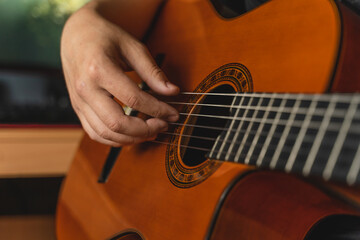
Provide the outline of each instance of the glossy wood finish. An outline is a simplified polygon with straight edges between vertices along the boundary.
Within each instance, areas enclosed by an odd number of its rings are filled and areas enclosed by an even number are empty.
[[[280,173],[268,172],[263,171],[252,174],[239,181],[232,191],[229,194],[222,207],[211,238],[212,240],[231,239],[275,239],[279,240],[292,239],[303,239],[314,223],[331,214],[351,213],[355,211],[340,201],[330,197],[320,190],[313,186],[295,177]]]
[[[342,4],[339,4],[339,9],[341,10],[342,28],[341,50],[337,65],[337,69],[334,81],[330,89],[333,92],[360,92],[360,72],[358,56],[360,56],[360,16],[347,7]]]
[[[332,77],[333,69],[337,57],[340,37],[340,26],[339,17],[333,1],[325,0],[286,1],[282,0],[271,1],[248,13],[232,20],[225,20],[215,15],[213,7],[208,1],[198,0],[168,1],[163,11],[153,35],[149,44],[151,53],[155,56],[160,53],[165,53],[165,60],[162,64],[162,68],[172,81],[180,85],[183,91],[191,91],[210,73],[222,65],[234,62],[238,62],[248,67],[253,79],[255,92],[269,91],[280,92],[323,92],[327,89],[328,81]]]
[[[233,62],[244,64],[251,72],[255,91],[278,92],[322,92],[326,90],[332,75],[339,49],[340,32],[340,21],[335,4],[329,0],[274,0],[251,12],[232,20],[225,20],[216,15],[210,2],[202,0],[170,0],[165,6],[148,44],[154,56],[164,53],[166,57],[162,67],[169,79],[179,85],[183,91],[192,91],[211,72],[222,65]],[[110,148],[94,142],[86,136],[82,142],[64,185],[59,201],[57,217],[57,235],[59,240],[86,239],[104,239],[109,238],[120,232],[134,229],[140,232],[145,239],[204,239],[208,231],[220,198],[230,182],[240,174],[250,171],[248,167],[236,164],[225,163],[205,181],[193,188],[178,188],[171,184],[166,174],[165,167],[166,146],[148,143],[124,147],[118,159],[111,176],[106,184],[97,184],[97,179]],[[301,181],[285,175],[274,175],[285,183],[273,193],[267,189],[268,184],[277,184],[268,178],[265,183],[255,175],[240,184],[238,189],[246,199],[242,204],[232,199],[229,206],[222,213],[226,221],[239,213],[231,210],[245,207],[252,217],[239,216],[247,227],[257,223],[256,229],[261,231],[262,236],[286,237],[286,218],[293,227],[298,222],[298,218],[289,218],[293,213],[285,211],[272,212],[271,208],[284,201],[282,194],[293,197],[285,199],[291,201],[288,206],[309,211],[309,215],[293,234],[298,240],[319,217],[335,213],[349,212],[348,208],[338,205],[338,200],[332,200],[315,188]],[[274,234],[268,225],[272,220],[280,224]],[[303,200],[305,194],[319,196],[321,200]],[[262,213],[259,209],[267,212],[263,222],[253,219]],[[215,233],[216,239],[230,239],[219,230]],[[268,200],[261,205],[254,204],[266,194]],[[322,200],[326,203],[325,207],[320,204]]]
[[[333,82],[329,90],[332,92],[360,92],[360,70],[358,57],[360,56],[360,16],[343,4],[338,4],[341,15],[342,35],[340,52]],[[324,186],[328,189],[332,190],[336,193],[340,192],[343,197],[356,204],[360,209],[360,187],[352,188],[334,184]]]
[[[131,233],[127,235],[119,238],[115,240],[142,240],[142,238],[137,235],[133,234],[132,235]]]

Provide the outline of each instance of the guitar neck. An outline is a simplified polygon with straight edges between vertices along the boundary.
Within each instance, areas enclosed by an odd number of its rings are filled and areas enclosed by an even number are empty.
[[[249,93],[234,94],[233,102],[231,106],[229,120],[225,129],[217,138],[208,156],[211,159],[254,165],[263,168],[275,169],[310,176],[322,177],[326,180],[334,180],[346,182],[351,185],[360,182],[360,96],[353,94],[295,94]]]

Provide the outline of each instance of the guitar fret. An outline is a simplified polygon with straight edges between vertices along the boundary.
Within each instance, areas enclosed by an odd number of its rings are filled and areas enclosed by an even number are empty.
[[[218,152],[216,150],[218,146],[221,135],[217,135],[219,136],[217,137],[213,147],[212,148],[209,155],[211,159],[211,156],[213,156],[214,152]]]
[[[279,122],[281,114],[281,111],[278,111],[276,115],[270,130],[266,139],[263,147],[261,151],[258,159],[256,163],[257,166],[260,166],[262,163],[265,156],[266,152],[267,151],[273,135],[277,126],[278,121]],[[280,109],[282,109],[285,107],[286,99],[282,99],[281,102]],[[286,93],[285,96],[287,95]]]
[[[306,132],[311,121],[312,116],[315,111],[318,98],[319,98],[319,95],[315,95],[314,99],[311,103],[309,107],[309,109],[301,127],[301,129],[299,133],[295,143],[289,157],[285,167],[285,171],[288,172],[290,172],[293,167],[298,152],[300,148],[306,134]]]
[[[350,169],[346,178],[347,183],[350,185],[352,185],[356,183],[357,178],[360,173],[360,146],[358,146],[357,151],[354,158],[351,166]]]
[[[228,111],[232,112],[235,104],[236,102],[237,97],[236,95],[233,99],[231,106],[230,105],[230,110]],[[238,109],[237,111],[239,111]],[[240,104],[241,104],[241,103],[240,102]],[[239,104],[239,106],[240,106],[240,105]]]
[[[305,176],[320,176],[325,179],[340,180],[345,181],[349,184],[360,183],[360,105],[360,97],[356,95],[344,95],[346,100],[342,99],[343,94],[335,94],[331,96],[300,94],[293,95],[289,94],[275,94],[240,94],[229,103],[230,116],[217,116],[228,120],[225,128],[221,134],[216,138],[208,156],[214,159],[237,162],[275,169],[280,169],[286,172],[294,172],[301,173]],[[200,117],[215,117],[215,116],[196,114]]]
[[[225,148],[227,141],[227,140],[231,133],[231,131],[228,131],[225,136],[221,146],[217,154],[217,158],[219,159],[224,148]],[[234,115],[234,117],[229,127],[229,129],[232,129],[234,125],[237,120],[236,118],[240,111],[240,109],[237,109]],[[243,104],[245,97],[241,97],[243,98],[241,99],[239,105]],[[225,157],[225,160],[227,160],[229,159]],[[233,103],[235,102],[234,100]],[[236,100],[236,97],[235,98]]]
[[[261,121],[258,129],[254,138],[252,142],[249,150],[247,154],[245,159],[245,163],[249,163],[250,161],[250,159],[254,151],[256,145],[259,139],[261,133],[264,127],[265,123],[264,121]],[[272,97],[269,102],[262,120],[268,119],[267,118],[269,114],[269,111],[274,101],[274,100]]]
[[[227,153],[225,157],[225,160],[229,160],[229,155],[230,157],[231,152],[234,147],[236,141],[232,141],[228,149]],[[239,124],[236,132],[233,138],[234,139],[236,140],[237,139],[241,129],[244,122],[244,121],[242,118]],[[246,117],[247,114],[249,109],[246,109],[243,116]],[[248,105],[249,104],[250,106],[254,98],[250,98]],[[234,159],[234,163],[236,161],[237,163],[236,159]],[[236,116],[235,117],[236,119]]]
[[[292,126],[291,124],[293,123],[296,115],[296,111],[297,111],[301,102],[301,100],[303,96],[302,94],[299,94],[294,105],[293,110],[290,114],[290,116],[280,139],[272,159],[270,163],[270,168],[274,169],[276,165],[280,155],[282,148],[284,145],[288,135]]]
[[[314,162],[322,140],[325,134],[327,126],[329,125],[330,119],[335,109],[336,101],[334,101],[337,97],[335,94],[330,100],[329,106],[328,107],[325,113],[324,119],[323,119],[318,132],[316,136],[313,144],[303,169],[303,175],[308,176],[310,172]]]
[[[246,142],[249,136],[250,131],[252,128],[254,121],[251,121],[248,127],[247,128],[243,138],[239,147],[237,151],[234,159],[239,159],[240,154],[243,149]],[[261,106],[263,99],[264,98],[260,98],[260,99],[257,106],[256,106],[253,114],[252,119],[255,119],[256,116],[258,111],[257,108],[257,107]],[[247,164],[249,163],[245,161],[246,165]]]
[[[195,105],[199,106],[216,107],[223,107],[230,108],[231,110],[240,108],[245,110],[248,109],[253,109],[253,107],[251,106],[233,106],[236,104],[232,103],[231,105],[208,104],[203,104],[199,103],[199,104],[192,103],[172,102],[168,102],[171,104]],[[335,117],[342,117],[346,114],[347,110],[338,109],[337,111],[333,113],[334,118]],[[317,115],[321,116],[325,114],[326,110],[324,109],[317,109],[315,116],[316,115]],[[298,114],[307,114],[308,110],[307,108],[300,108],[297,113]],[[284,113],[291,113],[292,109],[291,107],[286,107],[282,109],[283,114]],[[279,111],[279,107],[272,107],[270,111],[273,112],[277,112]],[[360,118],[360,112],[357,112],[354,116],[354,118]],[[258,110],[262,110],[264,111],[268,108],[263,106],[258,108]],[[319,95],[314,95],[314,99],[319,97]],[[269,98],[267,99],[273,100],[276,98]]]
[[[356,112],[358,102],[356,98],[353,98],[351,102],[348,110],[345,116],[344,121],[339,131],[339,135],[338,135],[333,147],[326,165],[323,174],[324,179],[329,180],[331,176],[342,147],[344,143],[346,136],[351,125],[351,123]]]
[[[233,93],[234,94],[224,93],[201,93],[187,92],[183,92],[180,94],[187,95],[207,95],[228,96],[237,96],[258,97],[277,98],[281,100],[295,100],[298,94],[292,94],[286,93],[282,94],[276,93],[271,93],[251,92]],[[308,100],[312,101],[314,97],[314,96],[319,95],[322,101],[329,101],[334,97],[332,96],[336,95],[340,97],[338,101],[340,103],[347,103],[352,100],[353,94],[342,93],[338,93],[336,94],[305,94],[304,96],[304,100]],[[354,96],[356,97],[360,97],[360,96]]]
[[[241,120],[246,122],[250,122],[253,121],[259,123],[261,123],[262,119],[256,119],[252,120],[251,118],[243,117],[239,118],[241,117],[235,118],[237,117],[221,116],[210,115],[196,114],[195,113],[190,115],[195,116],[211,118],[225,119],[234,120]],[[327,127],[327,131],[331,131],[338,132],[339,127],[341,127],[341,124],[337,123],[333,123],[333,124]],[[314,123],[310,126],[309,127],[314,129],[318,129],[321,125],[320,121],[319,123]],[[302,121],[294,121],[293,126],[296,127],[301,127],[303,123]],[[279,119],[278,124],[286,126],[285,125],[287,124],[287,120],[283,120]],[[184,113],[180,113],[180,115],[187,116],[190,114]],[[267,123],[272,124],[273,122],[266,120],[265,119],[265,123]],[[360,129],[353,130],[357,133],[360,133]],[[360,127],[360,124],[357,124],[358,127]],[[279,112],[282,113],[284,112]]]

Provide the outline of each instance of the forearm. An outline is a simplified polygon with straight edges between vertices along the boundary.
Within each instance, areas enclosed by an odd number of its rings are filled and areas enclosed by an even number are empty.
[[[151,22],[158,8],[164,0],[94,0],[89,3],[83,7],[80,11],[86,11],[94,13],[99,15],[105,19],[119,26],[126,31],[130,33],[137,38],[140,39],[143,37]]]

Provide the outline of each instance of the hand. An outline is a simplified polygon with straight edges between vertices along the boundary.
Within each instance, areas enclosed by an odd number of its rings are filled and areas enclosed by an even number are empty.
[[[177,121],[178,115],[176,110],[147,93],[143,92],[124,72],[130,70],[135,70],[154,92],[163,95],[176,95],[180,90],[168,81],[164,74],[155,63],[145,46],[125,31],[94,12],[84,9],[74,14],[68,21],[64,29],[61,44],[61,57],[66,81],[72,104],[85,130],[92,139],[111,146],[118,146],[140,142],[155,138],[159,132],[167,130],[168,125],[166,121]],[[112,98],[114,97],[130,107],[153,117],[147,120],[125,115],[121,106]]]

